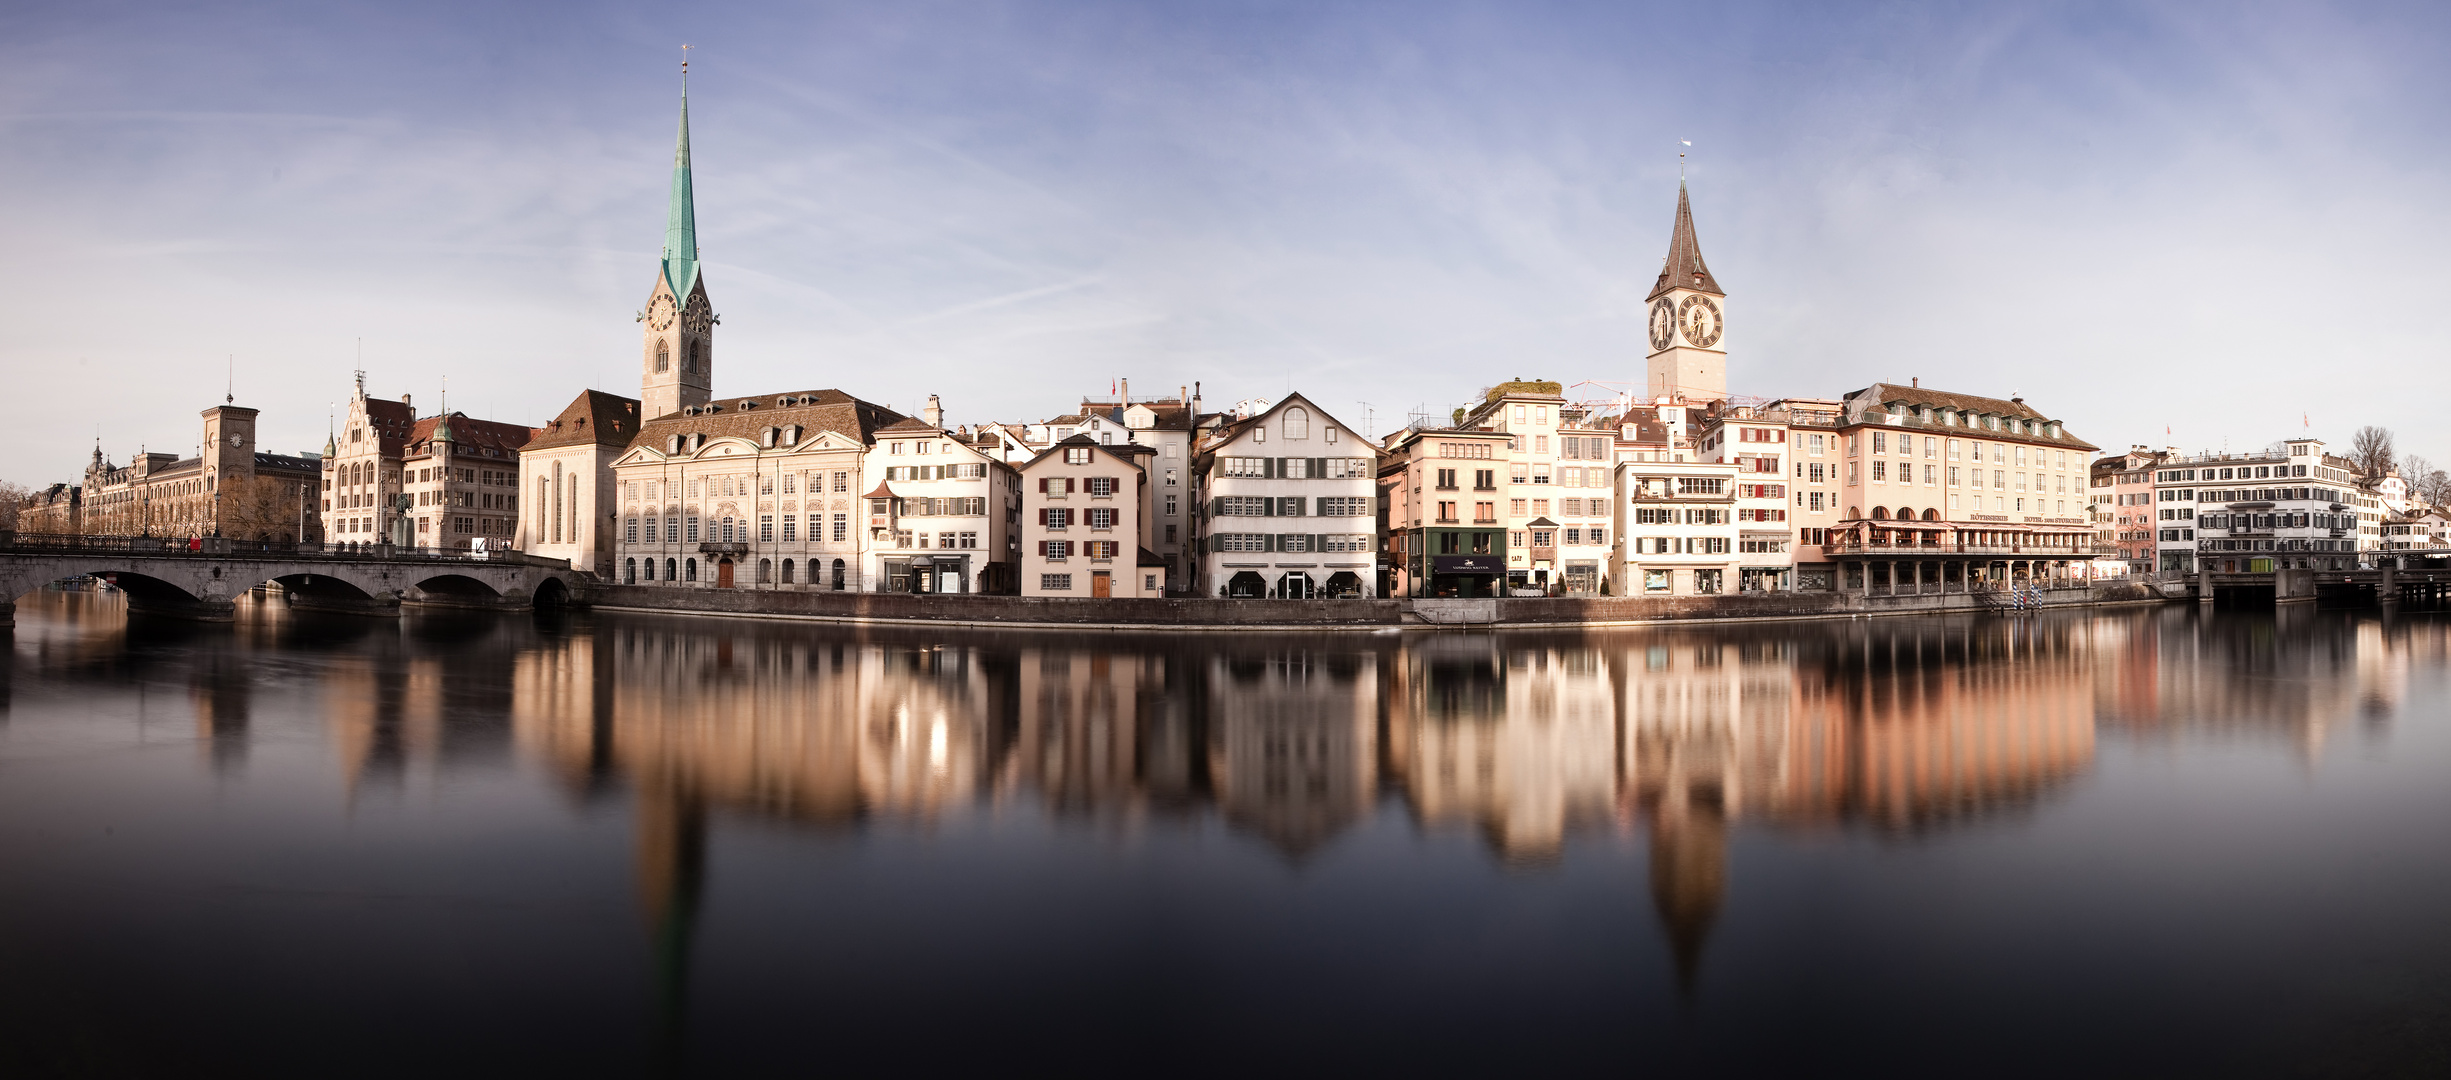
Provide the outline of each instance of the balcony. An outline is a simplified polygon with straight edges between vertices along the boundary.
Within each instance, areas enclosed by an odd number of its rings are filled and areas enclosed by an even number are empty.
[[[745,542],[731,542],[705,541],[698,545],[698,553],[716,555],[747,555],[749,545]]]
[[[2082,558],[2120,555],[2121,551],[2117,546],[2083,545],[2063,547],[1953,543],[1877,543],[1843,542],[1822,545],[1825,557],[1860,556],[1907,558],[1948,555],[2012,555],[2031,558]]]

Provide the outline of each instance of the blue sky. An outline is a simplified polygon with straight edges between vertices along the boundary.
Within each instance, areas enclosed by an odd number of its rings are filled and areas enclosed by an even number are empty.
[[[1201,379],[1212,402],[1301,391],[1383,432],[1510,376],[1629,382],[1642,378],[1642,305],[1666,246],[1684,138],[1702,246],[1729,299],[1730,381],[1744,395],[1836,395],[1882,379],[2027,399],[2097,444],[2250,448],[2303,430],[2341,441],[2363,422],[2397,428],[2404,448],[2451,462],[2435,404],[2447,387],[2446,9],[2379,6],[1411,4],[1023,4],[22,6],[0,16],[13,61],[0,75],[0,182],[11,258],[0,269],[19,316],[0,353],[21,403],[0,446],[0,477],[32,484],[72,478],[99,434],[114,460],[146,447],[186,453],[235,356],[238,400],[263,409],[266,448],[316,448],[362,350],[371,389],[470,412],[535,423],[586,385],[636,393],[637,324],[661,238],[681,42],[690,42],[699,229],[718,311],[718,393],[835,387],[909,411],[937,392],[955,423],[1050,416],[1123,376],[1145,395]]]

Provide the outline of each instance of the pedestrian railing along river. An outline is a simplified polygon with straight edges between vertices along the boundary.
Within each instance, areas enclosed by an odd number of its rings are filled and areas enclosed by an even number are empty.
[[[257,558],[377,562],[483,563],[567,568],[568,560],[545,558],[518,551],[494,550],[481,552],[431,548],[408,548],[382,544],[323,544],[208,537],[196,538],[35,533],[0,531],[0,553],[51,555],[136,555],[148,557]]]

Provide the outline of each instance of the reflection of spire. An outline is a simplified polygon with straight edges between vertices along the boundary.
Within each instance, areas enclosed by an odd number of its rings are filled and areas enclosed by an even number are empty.
[[[1651,821],[1650,872],[1653,896],[1673,950],[1681,993],[1692,996],[1704,945],[1725,894],[1725,818],[1717,806],[1685,806],[1655,814]]]
[[[659,1028],[655,1051],[662,1072],[679,1072],[685,1023],[689,949],[704,876],[705,810],[702,800],[669,778],[656,778],[642,785],[638,799],[638,871],[642,905],[648,921],[654,955]]]

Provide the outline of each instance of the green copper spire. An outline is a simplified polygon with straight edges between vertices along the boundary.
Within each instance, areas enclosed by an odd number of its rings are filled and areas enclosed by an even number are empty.
[[[686,303],[698,272],[698,248],[696,240],[686,85],[687,65],[684,61],[681,113],[672,177],[667,232],[663,255],[663,273],[677,301]]]

